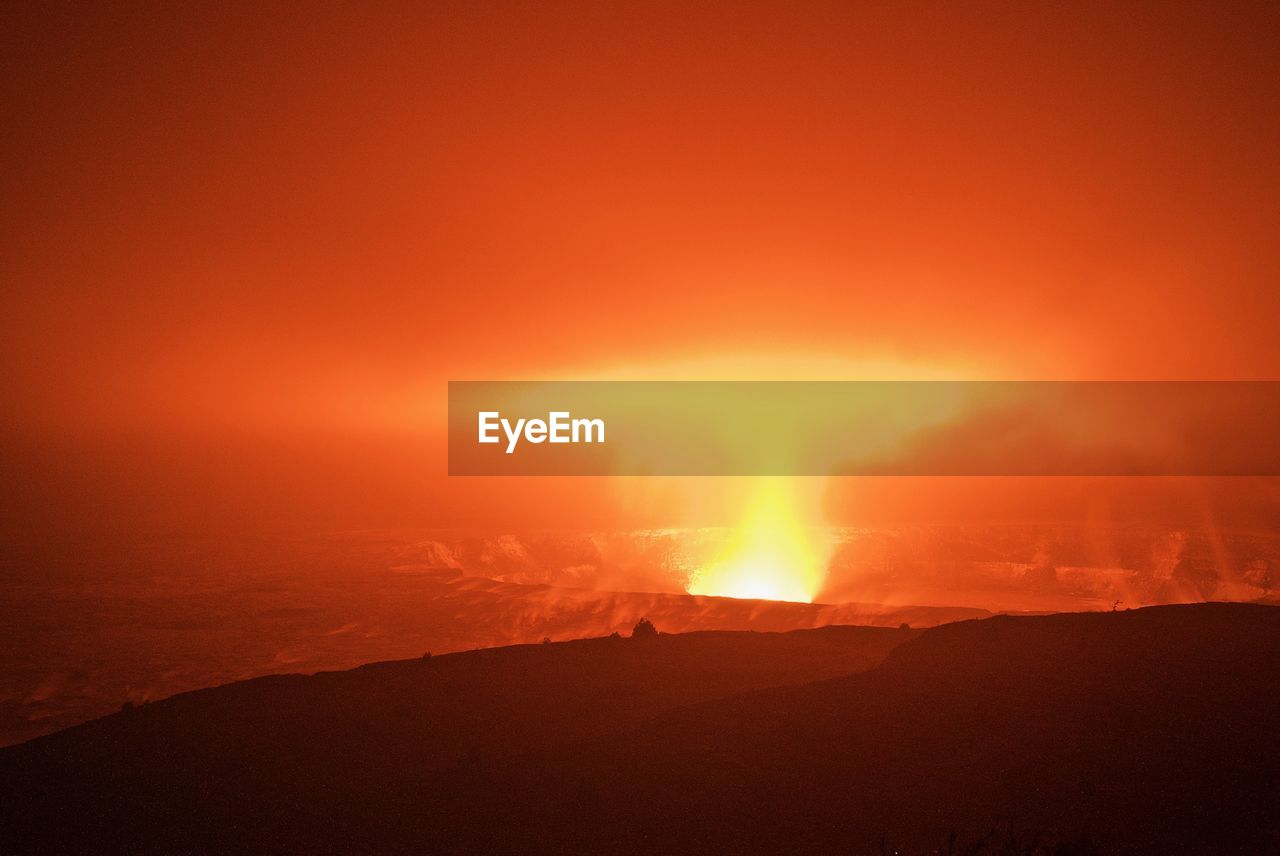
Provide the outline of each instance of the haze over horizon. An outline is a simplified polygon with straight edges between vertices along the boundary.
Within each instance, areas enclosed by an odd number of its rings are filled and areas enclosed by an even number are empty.
[[[1162,0],[1017,4],[916,2],[521,2],[116,4],[53,1],[0,10],[0,852],[7,854],[395,853],[948,854],[991,856],[1280,852],[1280,325],[1280,3]],[[555,414],[574,412],[591,441],[558,443]]]
[[[444,382],[461,378],[767,378],[1268,379],[1280,376],[1274,225],[1278,211],[1276,16],[1263,8],[1151,3],[1053,9],[930,9],[927,26],[912,3],[847,9],[825,3],[691,9],[674,18],[647,6],[366,9],[167,8],[144,17],[98,9],[6,11],[3,271],[5,276],[3,525],[12,530],[225,531],[451,525],[612,529],[733,523],[736,489],[676,482],[632,488],[605,481],[447,480],[442,446]],[[828,485],[821,522],[850,525],[991,517],[1205,519],[1254,526],[1278,510],[1275,482],[1153,485],[866,481]]]

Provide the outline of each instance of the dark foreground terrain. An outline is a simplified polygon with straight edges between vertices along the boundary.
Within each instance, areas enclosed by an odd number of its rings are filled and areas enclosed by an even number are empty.
[[[922,627],[992,615],[986,608],[912,605],[903,595],[888,602],[792,603],[688,595],[669,558],[675,551],[675,535],[652,539],[619,534],[594,554],[591,539],[494,537],[451,541],[405,533],[359,532],[319,536],[240,538],[182,536],[105,539],[7,538],[0,529],[0,746],[16,744],[113,713],[126,701],[139,704],[194,690],[275,674],[345,670],[370,662],[553,640],[562,641],[625,633],[644,615],[666,631],[737,630],[780,631],[838,625]],[[1024,607],[1036,611],[1094,608],[1089,605],[1052,603]],[[576,566],[585,576],[578,580],[563,567]]]
[[[989,618],[921,631],[838,627],[781,634],[709,633],[533,645],[373,665],[347,672],[264,678],[177,696],[0,751],[0,852],[184,853],[537,852],[753,853],[1010,852],[1280,852],[1280,607],[1208,604],[1095,614]]]

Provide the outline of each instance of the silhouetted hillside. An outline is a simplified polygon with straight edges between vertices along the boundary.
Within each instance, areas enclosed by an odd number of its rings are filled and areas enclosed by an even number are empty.
[[[634,726],[675,707],[757,688],[799,683],[865,670],[919,631],[857,627],[834,627],[785,633],[703,632],[635,640],[619,637],[501,648],[375,664],[344,672],[266,677],[180,695],[0,751],[0,852],[41,852],[47,850],[221,849],[228,840],[248,848],[292,840],[294,850],[313,851],[320,841],[349,825],[354,829],[392,809],[412,826],[422,818],[419,803],[438,788],[450,789],[461,771],[478,769],[511,752],[560,745]]]
[[[0,850],[7,852],[477,852],[881,852],[882,847],[918,853],[976,840],[991,830],[1038,831],[1043,852],[1088,852],[1085,838],[1106,852],[1273,852],[1280,843],[1280,755],[1275,687],[1280,685],[1280,608],[1209,604],[1095,614],[990,618],[922,631],[839,628],[783,634],[710,633],[516,647],[371,666],[349,672],[267,678],[184,695],[0,751]],[[1035,852],[1025,836],[1012,852]]]
[[[345,670],[369,662],[538,642],[547,636],[560,642],[626,632],[644,615],[668,632],[715,630],[785,631],[836,625],[925,627],[992,614],[976,608],[867,603],[793,603],[691,595],[669,591],[608,591],[500,581],[429,564],[436,556],[435,542],[408,549],[402,539],[365,533],[290,541],[272,537],[244,542],[207,538],[141,539],[137,545],[72,544],[11,550],[0,532],[0,560],[11,584],[0,588],[0,654],[0,747],[18,743],[115,712],[126,699],[135,703],[272,674]]]
[[[1083,834],[1108,852],[1280,852],[1280,754],[1276,687],[1280,687],[1280,609],[1248,605],[1206,604],[1095,614],[995,618],[936,627],[894,651],[880,667],[862,675],[732,698],[673,713],[621,739],[603,741],[574,759],[554,758],[534,765],[546,781],[587,781],[603,805],[622,808],[615,823],[590,826],[555,802],[528,809],[533,831],[544,836],[548,817],[565,819],[555,833],[572,842],[584,827],[620,832],[623,845],[642,839],[659,852],[714,846],[733,852],[874,852],[882,841],[914,853],[940,846],[951,831],[970,841],[993,829],[1041,830],[1067,842]]]

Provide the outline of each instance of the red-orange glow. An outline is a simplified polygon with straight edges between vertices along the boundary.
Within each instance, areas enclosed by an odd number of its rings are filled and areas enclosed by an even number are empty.
[[[1280,3],[1137,0],[1078,2],[439,0],[412,2],[27,2],[0,15],[0,853],[872,853],[1280,853],[1280,476],[1192,477],[1185,473],[1280,473]],[[1132,384],[970,384],[963,381],[1188,381],[1144,398]],[[698,381],[933,381],[937,384],[670,384],[613,382]],[[556,437],[568,418],[601,424],[590,443]]]
[[[716,377],[1269,378],[1279,373],[1278,303],[1276,61],[1265,25],[1205,9],[964,11],[757,4],[665,14],[647,7],[505,9],[433,6],[404,14],[171,9],[142,18],[89,10],[61,17],[14,11],[6,66],[4,358],[6,515],[16,526],[215,529],[451,525],[609,529],[734,523],[733,492],[677,482],[634,489],[601,480],[447,480],[442,431],[445,381],[464,378]],[[1203,517],[1174,488],[986,481],[866,480],[828,485],[824,523],[983,517],[1083,518],[1096,513]],[[1274,489],[1205,487],[1219,516],[1245,520],[1275,506]]]

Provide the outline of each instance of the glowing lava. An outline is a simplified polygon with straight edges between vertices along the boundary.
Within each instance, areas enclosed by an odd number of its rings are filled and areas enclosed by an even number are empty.
[[[770,478],[758,482],[742,523],[735,529],[721,555],[693,574],[687,586],[688,593],[743,598],[804,602],[811,602],[819,590],[825,577],[831,546],[805,526],[797,513],[797,504],[793,480]]]

